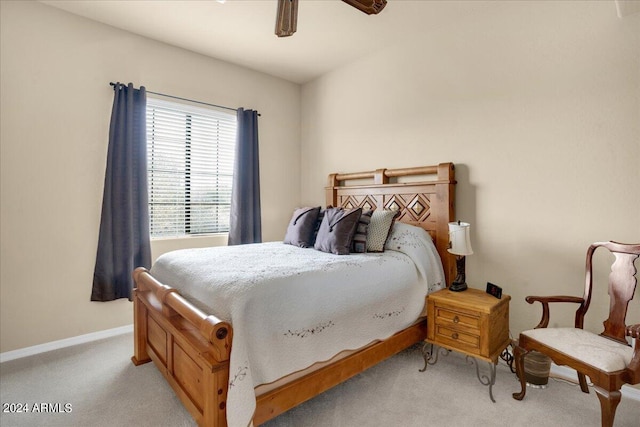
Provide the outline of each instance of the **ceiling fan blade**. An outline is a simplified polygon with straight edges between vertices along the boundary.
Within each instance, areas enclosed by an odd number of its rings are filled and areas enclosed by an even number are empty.
[[[277,14],[276,19],[275,34],[279,37],[287,37],[293,35],[297,29],[298,0],[278,0]],[[341,0],[367,14],[377,14],[384,9],[388,0]]]
[[[278,4],[276,20],[275,34],[279,37],[285,37],[293,35],[297,29],[298,0],[278,0]]]
[[[344,2],[354,7],[367,14],[377,14],[384,9],[387,3],[387,0],[341,0]]]

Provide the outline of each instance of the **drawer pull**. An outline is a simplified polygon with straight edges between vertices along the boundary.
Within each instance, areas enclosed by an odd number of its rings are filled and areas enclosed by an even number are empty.
[[[451,335],[452,339],[458,339],[458,333],[455,332]]]
[[[459,323],[460,320],[458,316],[455,316],[453,319],[453,323]]]

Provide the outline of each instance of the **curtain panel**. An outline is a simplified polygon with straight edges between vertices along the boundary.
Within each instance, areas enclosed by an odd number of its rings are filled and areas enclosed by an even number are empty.
[[[109,133],[109,140],[99,237],[91,297],[91,301],[109,301],[121,298],[132,299],[133,280],[131,276],[134,269],[139,266],[150,268],[151,262],[148,203],[146,137],[146,88],[135,89],[131,83],[125,85],[118,83],[114,85],[114,98]]]
[[[233,245],[251,243],[258,243],[262,241],[261,228],[259,160],[258,139],[258,115],[257,111],[240,108],[237,111],[237,141],[230,213],[230,228],[228,240],[228,245]]]

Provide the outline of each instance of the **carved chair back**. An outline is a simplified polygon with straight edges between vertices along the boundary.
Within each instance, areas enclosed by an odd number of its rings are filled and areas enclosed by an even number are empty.
[[[604,242],[602,243],[595,243],[588,248],[586,262],[586,278],[584,298],[584,302],[576,314],[576,327],[583,327],[584,316],[589,306],[591,297],[593,281],[593,255],[596,249],[600,247],[606,248],[614,255],[615,259],[611,267],[608,284],[608,291],[610,299],[609,317],[603,322],[604,330],[601,335],[626,344],[625,335],[626,325],[625,321],[629,303],[633,298],[637,283],[635,261],[640,255],[640,245],[632,244],[624,244],[613,242]]]

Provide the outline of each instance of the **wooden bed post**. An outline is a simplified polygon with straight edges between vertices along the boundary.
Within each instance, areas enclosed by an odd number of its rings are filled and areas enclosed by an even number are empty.
[[[201,425],[206,426],[227,427],[226,412],[226,404],[229,372],[227,365],[227,369],[221,369],[204,372],[203,385],[203,415]]]
[[[438,182],[436,185],[436,196],[438,200],[436,212],[436,247],[441,256],[447,287],[456,275],[456,268],[454,256],[448,253],[449,243],[449,236],[448,223],[455,220],[455,168],[453,163],[440,163],[437,172]]]
[[[374,184],[378,184],[379,185],[384,184],[388,184],[389,180],[387,175],[386,174],[386,170],[387,169],[383,168],[381,169],[377,169],[374,174]]]
[[[139,298],[140,284],[133,290],[134,320],[134,354],[131,359],[135,366],[150,362],[151,360],[147,351],[146,343],[147,335],[147,312],[146,308]],[[133,274],[135,282],[137,269]]]
[[[339,185],[339,181],[337,179],[337,174],[334,173],[329,175],[328,181],[328,185],[325,189],[325,194],[326,206],[333,206],[333,205],[337,199],[337,186]]]

